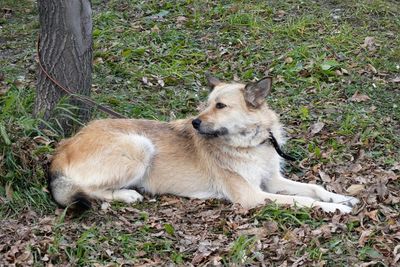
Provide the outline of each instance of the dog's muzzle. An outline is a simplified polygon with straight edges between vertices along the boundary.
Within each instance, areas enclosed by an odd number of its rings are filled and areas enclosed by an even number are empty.
[[[196,129],[198,133],[204,136],[209,137],[216,137],[229,134],[228,133],[228,129],[224,127],[220,128],[221,129],[213,130],[207,123],[203,124],[202,125],[202,121],[200,119],[196,118],[197,119],[192,120],[192,124],[194,128],[195,129]]]

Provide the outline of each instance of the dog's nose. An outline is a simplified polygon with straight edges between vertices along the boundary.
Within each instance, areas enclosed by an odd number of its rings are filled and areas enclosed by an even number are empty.
[[[195,129],[199,129],[200,125],[202,121],[199,119],[197,118],[193,120],[192,123],[192,124]]]

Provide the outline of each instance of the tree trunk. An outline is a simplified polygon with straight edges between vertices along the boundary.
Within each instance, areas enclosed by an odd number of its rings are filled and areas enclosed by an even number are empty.
[[[91,4],[90,0],[38,0],[39,18],[41,27],[40,32],[40,59],[46,71],[62,85],[75,93],[90,96],[92,76],[92,29]],[[65,92],[46,77],[43,71],[39,68],[37,83],[37,92],[34,110],[34,115],[40,117],[49,122],[57,120],[65,133],[70,133],[73,128],[74,122],[67,116],[63,116],[62,109],[56,108],[61,99],[65,96]],[[70,99],[69,103],[80,108],[75,113],[80,121],[84,122],[88,120],[90,115],[90,108],[85,104],[77,100]]]

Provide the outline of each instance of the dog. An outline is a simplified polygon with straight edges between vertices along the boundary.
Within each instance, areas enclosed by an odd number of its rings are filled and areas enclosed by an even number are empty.
[[[281,204],[304,207],[320,206],[326,212],[338,211],[345,213],[351,212],[353,206],[359,201],[355,198],[330,192],[318,185],[301,183],[284,178],[281,172],[281,164],[283,160],[270,140],[276,140],[277,145],[284,144],[283,131],[277,114],[268,107],[265,99],[271,90],[272,79],[267,77],[255,82],[245,84],[233,82],[224,82],[207,74],[207,79],[211,89],[206,108],[196,117],[168,122],[136,119],[107,119],[95,120],[82,129],[74,136],[61,142],[56,151],[51,163],[49,185],[52,196],[59,205],[65,207],[73,204],[77,207],[89,208],[91,199],[132,203],[144,199],[140,192],[146,192],[152,194],[171,194],[184,197],[204,199],[213,198],[226,199],[247,209],[262,205],[268,200]]]

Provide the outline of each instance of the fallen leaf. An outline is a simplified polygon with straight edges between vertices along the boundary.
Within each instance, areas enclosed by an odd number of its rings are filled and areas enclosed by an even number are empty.
[[[394,78],[389,81],[395,83],[400,83],[400,76],[398,76]]]
[[[372,72],[372,73],[376,74],[377,72],[376,68],[372,65],[371,64],[367,64],[367,67],[368,71]]]
[[[342,74],[341,70],[336,70],[335,72],[336,76],[343,76],[343,72]]]
[[[96,66],[98,64],[103,64],[104,62],[103,58],[99,57],[98,57],[96,58],[95,58],[93,62]]]
[[[112,256],[113,252],[112,250],[108,249],[105,250],[105,251],[109,257]]]
[[[329,175],[328,175],[323,171],[319,170],[319,174],[321,178],[322,181],[327,182],[331,182],[331,179]]]
[[[377,216],[378,210],[371,210],[373,211],[365,212],[365,215],[369,217],[371,219],[377,222],[379,221],[378,217]]]
[[[0,96],[5,95],[10,89],[10,87],[8,86],[2,86],[4,87],[0,89]]]
[[[285,82],[285,80],[283,76],[281,75],[277,75],[275,81],[277,82],[275,83]]]
[[[325,123],[321,122],[317,122],[310,126],[310,132],[312,136],[318,133],[322,130],[325,125]]]
[[[398,245],[394,248],[393,252],[393,256],[395,256],[395,259],[393,263],[395,263],[399,261],[400,259],[400,245]]]
[[[111,204],[108,202],[103,202],[101,205],[101,210],[107,210],[111,208]]]
[[[373,230],[366,230],[362,231],[362,232],[358,242],[361,247],[363,247],[367,241],[369,236],[371,235],[372,231]]]
[[[279,229],[278,223],[274,221],[268,221],[263,224],[263,226],[266,230],[267,228],[268,234],[272,234],[278,231]]]
[[[150,31],[157,33],[161,32],[160,31],[159,27],[156,25],[150,29],[152,30]]]
[[[384,182],[379,182],[376,187],[376,189],[378,196],[382,199],[384,199],[387,194],[388,194],[388,189]]]
[[[13,194],[12,183],[10,182],[8,182],[5,187],[5,191],[7,199],[11,200],[13,198]]]
[[[7,14],[8,13],[13,13],[13,10],[11,8],[7,8],[5,7],[1,9],[3,13]]]
[[[162,79],[158,79],[157,81],[160,86],[163,87],[164,87],[165,83],[164,82]]]
[[[170,12],[167,10],[161,10],[160,12],[149,17],[148,18],[155,20],[160,20],[158,21],[164,20],[164,19]]]
[[[305,77],[310,77],[311,75],[311,74],[307,69],[303,69],[299,71],[299,75],[302,77],[307,78]]]
[[[377,49],[376,48],[377,44],[376,45],[375,38],[373,37],[367,37],[364,39],[364,43],[361,46],[361,47],[369,50],[369,51],[373,51]]]
[[[370,100],[370,97],[366,95],[362,94],[357,91],[356,91],[350,99],[350,101],[355,102],[364,102]]]
[[[268,230],[264,228],[252,228],[250,229],[240,230],[238,231],[239,235],[249,235],[254,236],[259,239],[263,238],[263,237],[267,236],[268,232]]]
[[[187,21],[187,18],[184,16],[179,16],[176,18],[176,22],[179,23],[181,23]]]
[[[362,171],[362,167],[361,164],[357,163],[356,164],[352,164],[350,167],[349,171],[353,173],[358,173],[361,169]]]
[[[361,184],[354,184],[350,186],[345,190],[349,193],[349,194],[353,196],[358,194],[359,193],[364,190],[365,186]]]
[[[320,66],[323,71],[327,71],[333,69],[339,65],[339,63],[337,61],[333,60],[327,60],[320,65]]]
[[[293,58],[292,57],[289,57],[285,58],[284,62],[288,64],[292,63],[293,62]]]
[[[37,143],[45,145],[48,145],[52,143],[53,141],[43,136],[37,136],[32,139]]]
[[[306,254],[305,254],[299,258],[295,260],[291,266],[293,267],[304,266],[307,258],[308,256],[307,252]]]
[[[280,10],[276,12],[274,17],[273,20],[278,22],[283,20],[285,15],[286,15],[286,12],[284,10]]]
[[[25,250],[23,253],[16,258],[16,262],[29,265],[29,262],[32,262],[32,255],[30,251],[29,250]]]
[[[366,262],[359,265],[359,267],[366,267],[371,266],[375,266],[379,263],[376,261],[369,261],[371,262]]]
[[[286,13],[284,10],[280,10],[276,12],[278,13],[274,14],[279,17],[283,17]]]
[[[398,170],[396,171],[400,171],[400,162],[395,162],[397,163],[394,163],[390,170],[393,171]]]

